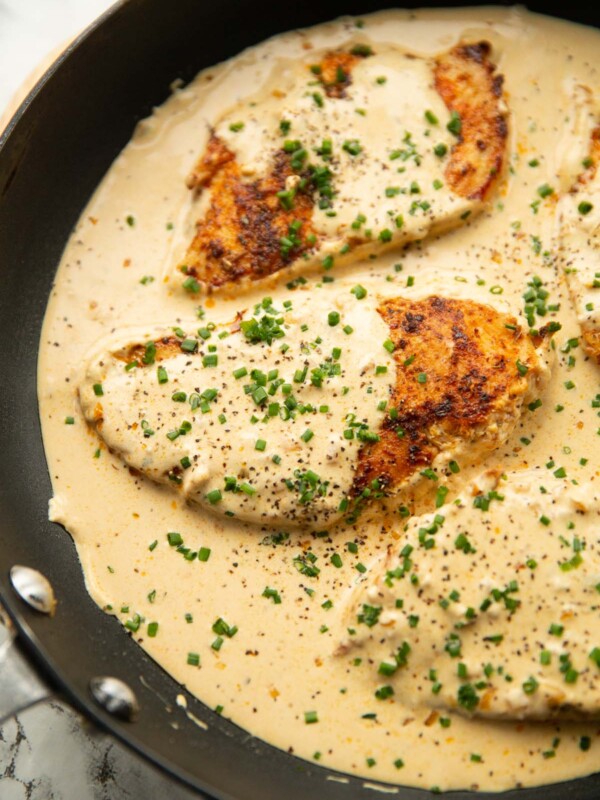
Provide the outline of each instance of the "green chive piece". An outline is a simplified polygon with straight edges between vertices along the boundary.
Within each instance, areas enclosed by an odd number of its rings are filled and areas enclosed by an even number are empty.
[[[219,503],[222,499],[222,492],[218,489],[214,489],[206,494],[206,498],[209,503],[213,505]]]

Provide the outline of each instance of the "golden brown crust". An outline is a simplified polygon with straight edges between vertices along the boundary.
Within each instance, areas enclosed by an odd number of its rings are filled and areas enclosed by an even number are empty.
[[[248,182],[243,179],[236,157],[217,136],[213,135],[191,178],[192,186],[211,187],[210,204],[203,219],[197,223],[197,231],[180,268],[185,275],[213,288],[244,279],[258,280],[279,271],[313,247],[307,244],[306,237],[312,233],[313,200],[309,191],[295,193],[293,208],[286,209],[277,194],[288,189],[292,182],[300,180],[290,166],[290,156],[282,150],[275,153],[271,172],[264,178]],[[289,237],[289,225],[300,222],[301,226],[297,233],[297,244],[288,250],[282,246],[282,241]]]
[[[434,75],[435,87],[449,110],[459,115],[461,128],[457,144],[453,146],[445,173],[448,184],[458,195],[471,199],[483,199],[488,192],[494,180],[502,171],[506,141],[508,134],[506,116],[502,108],[502,93],[503,77],[495,73],[495,67],[489,59],[491,47],[486,41],[475,44],[460,44],[436,59]]]
[[[590,150],[586,161],[589,165],[586,167],[585,171],[580,174],[573,191],[577,191],[582,187],[588,184],[595,178],[600,160],[600,127],[596,127],[592,132],[590,139]]]
[[[310,67],[313,72],[317,70],[316,74],[324,89],[328,97],[335,98],[341,98],[346,97],[346,90],[352,81],[351,72],[356,62],[360,60],[360,56],[344,51],[332,51],[327,53],[319,63]]]
[[[168,336],[153,341],[156,350],[150,363],[158,362],[174,356],[182,352],[181,347],[181,340],[174,336]],[[113,353],[112,355],[116,358],[127,363],[135,363],[140,367],[147,365],[146,353],[146,344],[134,343],[127,347]]]
[[[584,347],[587,354],[600,366],[600,329],[587,328],[582,330],[582,335],[584,342]]]
[[[597,173],[600,162],[600,127],[596,127],[591,133],[590,142],[590,147],[585,164],[587,165],[584,170],[578,177],[576,182],[571,190],[571,194],[577,194],[596,178]],[[600,367],[600,329],[587,324],[583,323],[581,329],[584,349],[588,356],[594,360]],[[576,303],[576,291],[567,272],[567,283],[574,303]]]
[[[417,472],[430,466],[440,449],[434,437],[471,439],[475,428],[484,426],[514,403],[514,398],[525,391],[527,380],[517,368],[517,359],[530,366],[537,363],[537,357],[529,337],[525,342],[515,319],[471,300],[456,300],[432,296],[420,301],[398,298],[385,301],[377,310],[389,327],[397,369],[396,385],[389,406],[397,411],[397,418],[387,417],[379,432],[381,441],[363,446],[353,486],[355,497],[376,478],[385,487],[397,486]]]
[[[209,186],[212,180],[223,167],[228,163],[235,160],[235,155],[225,144],[221,139],[213,134],[210,138],[205,151],[195,166],[191,174],[188,176],[187,183],[188,188],[193,189],[199,189]]]

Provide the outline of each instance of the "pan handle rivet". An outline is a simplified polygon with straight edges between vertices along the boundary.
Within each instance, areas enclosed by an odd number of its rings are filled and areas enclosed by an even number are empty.
[[[117,678],[109,676],[98,676],[91,679],[90,684],[90,691],[96,702],[112,715],[126,721],[131,721],[139,710],[138,702],[134,692],[126,683]]]
[[[21,599],[37,611],[44,614],[53,615],[57,602],[52,586],[46,577],[36,569],[21,565],[14,565],[10,571],[10,578],[12,586]]]

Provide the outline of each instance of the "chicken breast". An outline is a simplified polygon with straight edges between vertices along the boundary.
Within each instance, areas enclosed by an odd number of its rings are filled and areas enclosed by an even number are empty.
[[[361,449],[353,490],[356,496],[375,479],[380,487],[401,487],[427,473],[435,483],[438,472],[447,472],[450,460],[480,462],[509,437],[525,407],[539,396],[548,379],[549,372],[545,354],[549,328],[543,329],[535,342],[521,330],[514,318],[497,312],[493,307],[470,301],[431,296],[419,301],[396,298],[382,302],[378,311],[388,326],[396,363],[396,381],[390,402],[390,409],[381,427],[379,440]]]
[[[331,310],[317,310],[310,297],[296,297],[277,309],[268,298],[223,330],[207,324],[192,333],[179,328],[148,331],[142,336],[120,332],[91,359],[79,388],[82,411],[111,451],[119,455],[128,466],[181,492],[186,498],[218,514],[268,526],[324,528],[344,519],[352,522],[372,499],[395,495],[421,484],[425,493],[434,496],[438,472],[448,471],[451,459],[480,459],[507,440],[527,403],[538,398],[548,376],[548,338],[543,333],[535,342],[522,332],[513,317],[472,301],[430,297],[421,301],[389,300],[379,304],[346,292]]]
[[[574,90],[574,105],[571,123],[576,130],[585,130],[588,134],[587,154],[577,165],[579,173],[569,190],[562,196],[557,205],[557,216],[559,232],[559,259],[568,284],[570,294],[582,332],[583,346],[590,357],[600,364],[600,173],[598,168],[600,163],[600,114],[591,91],[585,87],[577,86]],[[567,152],[564,160],[571,166]]]
[[[436,713],[447,709],[467,715],[504,719],[547,719],[600,718],[600,635],[598,630],[600,558],[597,533],[600,522],[600,497],[594,485],[578,486],[543,469],[503,475],[484,473],[457,501],[432,513],[410,519],[398,542],[369,569],[367,578],[350,595],[340,623],[339,658],[353,659],[360,653],[371,672],[373,688],[379,698],[397,697],[410,706],[426,704]]]
[[[197,199],[194,204],[195,235],[177,267],[178,280],[191,295],[233,284],[256,281],[283,270],[325,269],[370,254],[376,254],[461,224],[480,209],[503,170],[507,136],[506,110],[502,94],[502,76],[496,73],[487,42],[460,44],[435,59],[422,58],[390,46],[350,45],[339,51],[314,54],[311,62],[280,65],[266,87],[215,124],[204,152],[188,179]]]

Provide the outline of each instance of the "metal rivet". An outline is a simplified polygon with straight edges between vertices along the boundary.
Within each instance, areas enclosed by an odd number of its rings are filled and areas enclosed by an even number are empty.
[[[10,571],[10,579],[14,589],[24,602],[36,610],[44,614],[53,615],[57,602],[52,586],[46,577],[40,572],[32,568],[20,565],[14,565]]]
[[[139,709],[137,699],[131,688],[124,682],[117,678],[109,676],[100,676],[90,679],[90,689],[95,701],[111,714],[126,721],[131,721]]]

